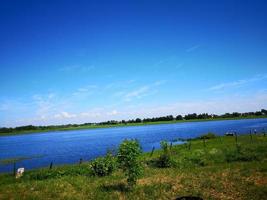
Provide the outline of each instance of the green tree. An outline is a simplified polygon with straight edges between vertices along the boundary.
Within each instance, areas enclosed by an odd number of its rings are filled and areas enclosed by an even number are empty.
[[[135,122],[137,123],[141,123],[143,121],[139,118],[136,118]]]
[[[142,166],[140,160],[140,156],[142,152],[141,149],[139,142],[136,140],[125,140],[120,144],[118,152],[118,161],[119,165],[125,173],[127,177],[127,180],[129,187],[133,187],[135,185],[138,178],[141,175],[142,171]]]
[[[181,115],[177,115],[176,118],[176,120],[183,120],[183,117]]]

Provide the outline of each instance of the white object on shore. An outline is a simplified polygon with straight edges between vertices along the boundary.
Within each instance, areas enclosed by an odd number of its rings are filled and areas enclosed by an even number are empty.
[[[20,178],[23,174],[25,170],[24,168],[19,168],[17,169],[16,178]]]

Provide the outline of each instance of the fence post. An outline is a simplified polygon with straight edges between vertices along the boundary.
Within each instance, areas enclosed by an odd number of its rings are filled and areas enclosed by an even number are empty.
[[[238,133],[234,132],[235,136],[235,141],[237,146],[237,134]]]
[[[53,166],[53,162],[51,162],[50,165],[49,169],[51,170]]]
[[[150,155],[150,158],[153,154],[155,149],[154,145],[153,147]]]
[[[188,150],[191,150],[191,141],[189,141],[188,146]]]
[[[83,160],[84,159],[80,158],[79,164],[82,164]]]
[[[204,148],[206,147],[206,143],[205,138],[203,138],[203,142]]]
[[[16,176],[16,162],[14,162],[13,165],[13,175]]]
[[[222,140],[220,135],[219,138],[220,142],[222,145]]]

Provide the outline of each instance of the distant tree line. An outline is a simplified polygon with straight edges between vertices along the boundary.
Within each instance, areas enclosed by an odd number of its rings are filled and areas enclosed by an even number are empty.
[[[238,113],[239,112],[227,113],[220,115],[210,114],[206,113],[198,114],[194,113],[185,115],[186,116],[178,115],[175,118],[173,115],[169,115],[160,117],[146,118],[142,119],[138,118],[134,119],[117,121],[116,120],[112,120],[104,122],[96,123],[71,124],[61,125],[39,126],[35,126],[31,125],[15,127],[15,128],[0,127],[0,133],[9,133],[13,132],[30,131],[49,130],[68,129],[66,128],[78,127],[96,125],[116,125],[121,124],[144,123],[153,122],[168,121],[172,121],[176,120],[177,121],[184,120],[205,119],[227,118],[247,117],[256,116],[267,116],[267,110],[263,109],[259,110],[261,111],[252,112]]]

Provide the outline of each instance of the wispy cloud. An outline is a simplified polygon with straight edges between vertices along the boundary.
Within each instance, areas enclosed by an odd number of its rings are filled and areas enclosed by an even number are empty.
[[[88,72],[93,70],[94,68],[95,70],[95,66],[93,65],[86,66],[76,65],[70,65],[72,66],[67,66],[59,68],[59,71],[68,73],[77,71],[80,72]]]
[[[159,86],[164,84],[168,81],[166,80],[160,80],[155,82],[151,85],[158,86]]]
[[[191,47],[187,49],[186,48],[186,52],[189,52],[187,53],[192,52],[200,48],[200,45],[195,45]]]
[[[82,87],[78,88],[75,92],[72,93],[72,95],[77,97],[78,96],[86,96],[94,94],[98,88],[98,86],[96,85],[89,85]]]
[[[29,116],[22,118],[17,118],[10,121],[7,119],[1,120],[1,125],[8,126],[17,126],[29,124],[37,125],[60,124],[76,123],[95,122],[105,121],[115,119],[113,120],[129,119],[138,117],[142,118],[149,117],[161,116],[169,114],[178,115],[176,114],[201,113],[206,112],[218,114],[235,111],[239,112],[243,112],[259,110],[267,107],[267,94],[266,90],[260,90],[253,95],[249,94],[238,96],[227,96],[222,98],[210,99],[204,101],[200,100],[178,101],[164,105],[159,103],[150,105],[144,104],[132,104],[122,107],[118,106],[110,107],[101,107],[88,109],[82,112],[72,112],[71,110],[61,106],[56,106],[56,110],[53,109],[41,115]],[[44,98],[49,98],[48,95],[46,97],[42,96],[42,102]]]
[[[208,91],[217,91],[227,89],[238,87],[251,83],[258,81],[260,81],[266,79],[267,79],[267,75],[257,75],[253,77],[248,79],[243,79],[231,82],[222,83],[217,85],[211,86],[213,87],[208,88]]]
[[[118,115],[120,113],[116,110],[112,110],[111,112],[107,112],[107,115],[110,116]]]
[[[124,88],[129,86],[129,85],[134,83],[137,81],[134,79],[130,79],[128,80],[118,81],[109,83],[104,86],[103,89],[108,89],[106,90],[113,89]]]
[[[0,107],[0,111],[5,111],[9,109],[9,105],[6,103],[1,103]]]
[[[228,112],[243,112],[254,111],[262,109],[267,107],[267,92],[263,93],[257,93],[252,96],[243,96],[243,98],[233,98],[233,96],[227,96],[227,97],[208,100],[203,101],[201,100],[179,101],[164,105],[160,104],[156,105],[146,105],[136,106],[126,110],[125,113],[126,116],[137,117],[150,117],[161,116],[169,114],[175,115],[180,114],[184,115],[190,113],[204,113],[208,112],[209,113],[220,114]]]
[[[63,111],[61,113],[57,114],[54,115],[55,118],[63,119],[66,118],[74,118],[78,116],[75,114],[71,114],[67,112]]]
[[[125,93],[125,92],[116,93],[117,95],[119,94],[123,96],[123,100],[128,102],[133,100],[134,99],[140,99],[144,97],[152,95],[158,92],[157,87],[166,83],[168,81],[164,80],[160,80],[148,85],[144,85],[137,88],[131,91]]]
[[[130,92],[124,95],[124,100],[126,101],[130,101],[134,98],[138,98],[139,99],[143,97],[143,96],[147,96],[148,92],[149,92],[150,86],[143,86],[139,88],[137,88],[137,89]]]

